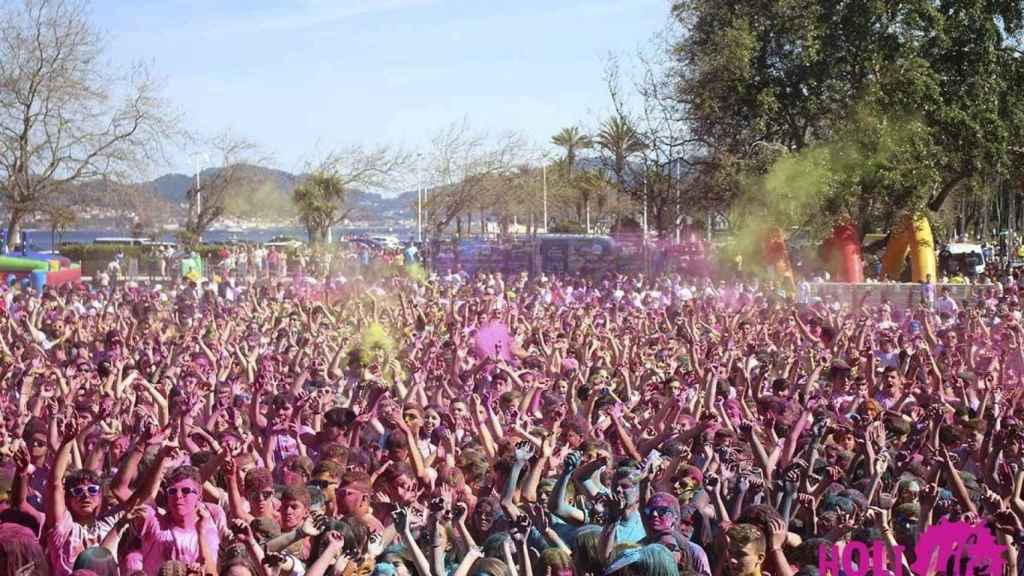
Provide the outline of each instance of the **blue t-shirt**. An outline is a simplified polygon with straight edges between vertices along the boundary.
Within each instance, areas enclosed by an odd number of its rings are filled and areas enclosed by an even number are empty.
[[[638,543],[646,537],[646,532],[639,512],[634,512],[626,518],[617,522],[615,528],[616,544],[629,544]]]

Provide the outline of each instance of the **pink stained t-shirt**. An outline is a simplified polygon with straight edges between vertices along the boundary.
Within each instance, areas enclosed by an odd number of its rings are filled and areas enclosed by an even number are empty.
[[[148,506],[139,534],[142,544],[143,569],[148,574],[157,574],[161,566],[168,560],[176,560],[185,563],[194,563],[199,561],[200,557],[198,529],[174,528],[167,514],[160,514]],[[217,559],[221,535],[227,532],[226,515],[220,506],[213,504],[204,504],[210,512],[212,523],[208,529],[204,531],[203,536],[213,557]]]
[[[53,576],[69,576],[73,571],[74,563],[78,555],[86,548],[98,546],[124,513],[120,511],[113,515],[109,515],[89,526],[76,523],[66,509],[53,528],[46,536],[46,547]]]

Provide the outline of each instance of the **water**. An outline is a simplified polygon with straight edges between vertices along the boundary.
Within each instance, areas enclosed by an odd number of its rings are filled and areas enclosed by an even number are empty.
[[[91,244],[96,238],[109,237],[132,237],[130,231],[111,229],[89,229],[66,231],[62,235],[52,236],[50,230],[25,230],[29,244],[39,250],[50,250],[53,246],[51,238],[58,244],[63,243]],[[260,243],[269,241],[276,236],[286,236],[308,242],[308,237],[304,228],[296,227],[269,227],[271,228],[245,229],[239,231],[219,230],[208,231],[202,236],[205,243],[215,243],[233,241],[243,241]],[[413,239],[415,231],[411,229],[382,227],[363,227],[361,228],[335,228],[333,233],[335,239],[347,236],[394,235],[404,242]],[[176,241],[173,233],[157,240]]]

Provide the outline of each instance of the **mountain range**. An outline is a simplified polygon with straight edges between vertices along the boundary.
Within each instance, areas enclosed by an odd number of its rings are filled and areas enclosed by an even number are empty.
[[[247,184],[243,193],[235,194],[228,198],[226,216],[280,220],[287,220],[295,217],[295,210],[291,198],[294,190],[304,176],[277,169],[247,164],[243,169],[249,172],[246,176]],[[348,206],[355,208],[351,219],[371,221],[404,220],[415,218],[416,191],[406,192],[393,196],[385,196],[379,193],[353,189],[348,194],[346,202]],[[169,173],[137,185],[137,189],[144,197],[182,209],[187,206],[187,193],[194,183],[194,176],[178,173]],[[207,168],[199,174],[200,185],[204,179],[216,176],[220,168]]]

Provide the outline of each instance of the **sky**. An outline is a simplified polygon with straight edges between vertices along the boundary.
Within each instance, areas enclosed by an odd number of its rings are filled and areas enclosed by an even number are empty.
[[[351,145],[390,145],[424,152],[432,135],[455,122],[465,121],[475,130],[489,133],[516,130],[537,146],[547,146],[551,136],[565,125],[592,125],[611,108],[602,72],[607,53],[632,54],[666,24],[669,0],[93,0],[92,19],[107,35],[112,67],[143,61],[163,84],[163,93],[191,131],[211,136],[226,131],[255,143],[274,167],[295,171],[329,151]],[[167,170],[191,172],[190,154],[182,151]]]

